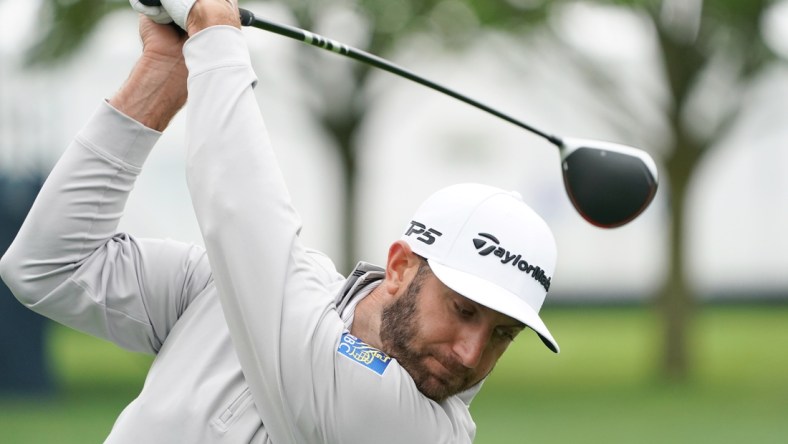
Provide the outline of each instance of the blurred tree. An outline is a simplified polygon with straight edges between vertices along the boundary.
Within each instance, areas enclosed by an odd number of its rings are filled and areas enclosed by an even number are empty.
[[[682,381],[688,378],[690,368],[688,343],[693,297],[685,276],[685,255],[683,249],[686,226],[685,210],[688,185],[704,154],[726,135],[726,131],[742,111],[742,103],[737,100],[727,101],[720,109],[692,109],[693,101],[701,91],[708,86],[703,80],[709,70],[726,69],[734,76],[729,84],[713,92],[722,96],[742,91],[772,56],[764,42],[760,30],[761,18],[771,0],[667,0],[660,2],[642,0],[625,2],[646,12],[654,23],[664,70],[672,103],[665,110],[672,134],[672,144],[664,159],[670,191],[671,213],[671,236],[668,281],[658,300],[664,326],[663,375],[672,380]],[[691,117],[692,112],[704,112],[713,124],[704,130],[693,125]]]
[[[759,28],[762,16],[772,0],[597,0],[589,3],[623,8],[645,17],[653,26],[670,101],[669,106],[661,107],[669,124],[671,144],[663,159],[662,183],[669,186],[671,204],[669,278],[657,301],[665,326],[663,374],[669,380],[684,380],[688,375],[690,362],[687,341],[693,302],[684,274],[683,240],[685,195],[692,175],[705,152],[716,143],[741,110],[741,105],[735,100],[728,101],[720,108],[708,110],[711,126],[700,130],[688,121],[698,95],[708,85],[703,82],[704,76],[723,65],[733,75],[722,94],[738,90],[751,81],[772,55],[764,43]],[[447,46],[460,47],[488,28],[503,31],[515,36],[537,29],[550,29],[545,20],[565,5],[580,2],[565,0],[514,0],[496,1],[474,0],[348,0],[342,1],[291,0],[284,2],[292,11],[300,27],[319,30],[330,15],[341,10],[352,12],[360,20],[359,28],[366,32],[364,49],[384,56],[408,35],[428,33],[441,38]],[[345,88],[338,87],[314,69],[300,70],[308,78],[302,83],[314,85],[312,108],[315,117],[333,139],[345,171],[345,227],[348,233],[355,233],[356,207],[357,148],[355,138],[369,107],[365,95],[359,94],[370,80],[370,69],[364,65],[352,64]],[[126,0],[48,0],[43,7],[40,43],[31,50],[31,60],[51,62],[71,54],[95,28],[96,23],[113,10],[128,7]],[[616,83],[593,59],[566,45],[567,50],[599,94],[606,94],[611,103],[620,104],[626,113],[626,101]],[[356,252],[355,237],[347,234],[345,247],[347,268]]]
[[[667,106],[655,106],[661,111],[668,130],[660,181],[667,188],[671,208],[668,278],[656,301],[663,327],[663,349],[661,374],[666,380],[680,382],[688,379],[691,368],[690,333],[694,308],[694,298],[685,275],[685,257],[684,244],[686,225],[685,209],[687,193],[694,172],[705,154],[724,138],[743,110],[740,96],[775,56],[765,43],[761,27],[764,16],[775,1],[763,0],[612,0],[587,3],[623,8],[645,19],[655,35],[656,53],[664,71],[663,76],[669,99]],[[627,100],[614,75],[616,70],[573,49],[571,45],[565,44],[563,53],[570,56],[604,102],[614,104],[621,114],[616,117],[627,121],[630,132],[644,130],[643,125],[631,121],[639,105]],[[708,101],[709,97],[715,97],[714,104]]]

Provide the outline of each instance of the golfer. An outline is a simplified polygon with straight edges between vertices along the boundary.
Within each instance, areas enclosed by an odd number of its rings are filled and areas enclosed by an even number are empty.
[[[522,329],[533,329],[550,349],[558,353],[558,346],[538,314],[550,286],[557,255],[550,228],[514,193],[479,184],[459,184],[434,192],[403,224],[402,236],[391,244],[384,268],[361,262],[347,279],[339,274],[327,257],[306,247],[299,238],[300,223],[284,185],[252,90],[257,82],[239,25],[236,1],[199,0],[182,7],[166,1],[163,11],[189,33],[140,17],[143,52],[124,85],[96,111],[56,164],[16,239],[0,263],[2,277],[20,301],[33,310],[66,325],[113,342],[129,350],[156,355],[141,392],[119,415],[106,443],[332,443],[470,443],[476,429],[468,405],[503,352]],[[124,206],[146,158],[169,121],[187,101],[187,181],[205,248],[169,240],[142,239],[116,231]],[[383,171],[386,180],[404,180],[394,171]]]

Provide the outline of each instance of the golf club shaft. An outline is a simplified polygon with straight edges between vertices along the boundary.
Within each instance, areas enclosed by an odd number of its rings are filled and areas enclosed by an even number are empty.
[[[561,138],[547,133],[473,99],[427,79],[403,68],[387,60],[370,53],[352,47],[296,27],[280,24],[256,17],[251,11],[240,9],[242,26],[249,26],[275,33],[290,38],[345,56],[410,80],[459,100],[518,126],[546,139],[561,149],[563,145]]]
[[[554,135],[549,134],[471,98],[427,79],[403,68],[387,60],[370,53],[349,46],[296,27],[280,24],[256,17],[251,11],[240,8],[241,25],[253,27],[264,30],[300,41],[353,59],[396,75],[410,80],[454,98],[502,119],[544,138],[559,148],[564,148],[562,139]],[[144,4],[150,6],[161,6],[160,0],[140,0]]]

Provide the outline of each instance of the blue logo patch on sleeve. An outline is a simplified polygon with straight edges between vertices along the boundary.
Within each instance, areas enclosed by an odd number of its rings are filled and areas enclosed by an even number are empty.
[[[345,356],[353,361],[358,363],[382,376],[392,359],[387,355],[379,350],[368,345],[348,332],[344,332],[342,336],[337,351],[338,353]]]

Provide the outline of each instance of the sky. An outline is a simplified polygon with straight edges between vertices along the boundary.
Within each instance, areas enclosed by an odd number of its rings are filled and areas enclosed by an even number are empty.
[[[383,264],[389,243],[397,238],[422,199],[440,187],[456,182],[479,181],[518,191],[554,228],[559,249],[559,262],[551,293],[560,298],[575,299],[590,295],[612,298],[650,297],[663,283],[667,264],[667,181],[663,181],[654,203],[639,219],[619,229],[603,230],[590,226],[573,211],[563,189],[558,152],[552,145],[520,129],[439,94],[381,72],[367,93],[375,103],[360,135],[362,179],[359,237],[361,259]],[[748,116],[707,156],[693,180],[689,199],[686,253],[691,284],[705,294],[762,291],[788,293],[788,236],[783,231],[788,224],[787,129],[780,117],[788,114],[788,70],[783,62],[767,70],[758,85],[743,95]],[[593,34],[596,54],[618,67],[621,78],[638,79],[622,83],[631,100],[642,101],[638,117],[650,130],[626,140],[599,121],[606,105],[597,103],[598,113],[577,104],[588,103],[590,92],[582,88],[577,77],[545,41],[513,42],[495,35],[482,38],[461,54],[436,52],[428,41],[411,42],[389,57],[411,69],[538,126],[568,136],[602,139],[639,146],[652,153],[661,169],[660,123],[645,97],[659,82],[659,74],[648,50],[650,36],[636,17],[608,10],[591,10],[581,5],[555,20],[567,43],[585,46]],[[37,166],[50,167],[95,108],[119,87],[140,51],[133,12],[119,13],[107,19],[87,45],[69,62],[54,69],[23,71],[19,66],[23,48],[31,41],[37,1],[0,0],[0,169],[16,171]],[[297,82],[296,51],[318,51],[254,29],[245,30],[260,81],[256,93],[291,194],[304,222],[304,242],[336,258],[341,258],[338,161],[303,107],[304,89]],[[145,237],[166,237],[202,244],[186,190],[183,164],[184,114],[175,118],[149,159],[128,204],[121,229]],[[788,51],[787,2],[782,2],[764,26],[777,51]],[[282,22],[292,22],[284,10],[267,2],[254,5],[254,12]],[[352,42],[358,37],[340,27],[319,31],[338,40]],[[340,72],[353,62],[338,58],[327,65],[327,75]]]

